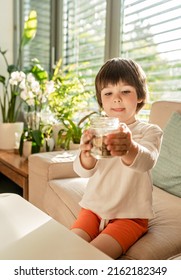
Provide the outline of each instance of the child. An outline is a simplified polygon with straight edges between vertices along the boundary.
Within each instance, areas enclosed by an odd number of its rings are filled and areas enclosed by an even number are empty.
[[[107,116],[120,118],[120,126],[116,133],[108,134],[104,140],[107,147],[113,157],[109,158],[105,158],[97,160],[91,155],[90,151],[92,147],[91,142],[93,136],[90,129],[84,131],[81,141],[79,154],[74,161],[74,170],[82,177],[90,177],[84,194],[80,204],[82,208],[77,219],[72,227],[72,231],[111,257],[115,259],[126,252],[148,229],[148,219],[153,217],[152,204],[152,183],[150,171],[155,164],[158,157],[162,138],[162,131],[158,126],[140,121],[135,116],[144,105],[147,97],[148,91],[146,83],[146,77],[143,71],[139,65],[130,59],[114,58],[105,63],[98,73],[95,80],[96,94],[98,103],[105,112]]]

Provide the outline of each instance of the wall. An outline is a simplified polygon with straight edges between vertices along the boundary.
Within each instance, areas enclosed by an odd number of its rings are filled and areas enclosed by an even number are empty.
[[[3,1],[5,0],[0,0],[0,48],[3,50],[8,50],[7,56],[10,63],[12,63],[13,53],[13,0],[9,0]],[[0,63],[2,63],[2,60],[0,60]],[[2,69],[2,64],[0,68]]]
[[[14,0],[0,0],[0,46],[1,50],[8,50],[7,55],[8,62],[11,64],[13,61],[13,4]],[[6,66],[1,56],[0,57],[0,75],[1,75],[5,76],[7,72],[6,70]],[[0,83],[0,91],[2,90],[2,86]],[[0,115],[0,122],[1,120],[1,113]]]

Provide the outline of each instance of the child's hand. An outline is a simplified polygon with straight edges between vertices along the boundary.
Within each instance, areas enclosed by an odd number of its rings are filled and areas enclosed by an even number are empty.
[[[90,155],[90,151],[92,147],[91,140],[92,142],[93,135],[90,129],[88,129],[84,131],[81,138],[80,147],[81,152],[87,157],[88,157],[92,156]]]
[[[120,126],[116,133],[114,133],[107,135],[105,139],[105,143],[107,146],[107,148],[110,152],[112,156],[122,156],[128,153],[130,149],[132,142],[132,136],[131,132],[127,126],[126,124],[120,124]]]
[[[81,139],[80,148],[81,152],[80,155],[80,161],[82,166],[86,169],[92,169],[95,165],[97,161],[93,156],[92,157],[90,151],[92,147],[92,146],[91,142],[93,137],[93,135],[90,129],[89,130],[85,130],[82,135]]]

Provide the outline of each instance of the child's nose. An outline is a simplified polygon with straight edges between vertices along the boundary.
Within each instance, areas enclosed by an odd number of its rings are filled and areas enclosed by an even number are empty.
[[[120,103],[122,100],[121,95],[119,94],[117,94],[114,99],[114,103]]]
[[[114,103],[120,103],[122,101],[119,99],[114,99]]]

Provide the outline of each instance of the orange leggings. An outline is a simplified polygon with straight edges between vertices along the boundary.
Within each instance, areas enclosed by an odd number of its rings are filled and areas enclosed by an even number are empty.
[[[76,228],[82,229],[83,230],[90,236],[91,240],[92,240],[100,234],[107,234],[113,237],[120,245],[124,254],[128,249],[128,248],[134,244],[141,236],[147,232],[148,228],[148,219],[116,219],[110,220],[106,227],[100,232],[99,231],[99,227],[101,219],[101,218],[91,211],[86,209],[81,209],[81,210],[77,219],[73,225],[72,225],[71,229]]]

